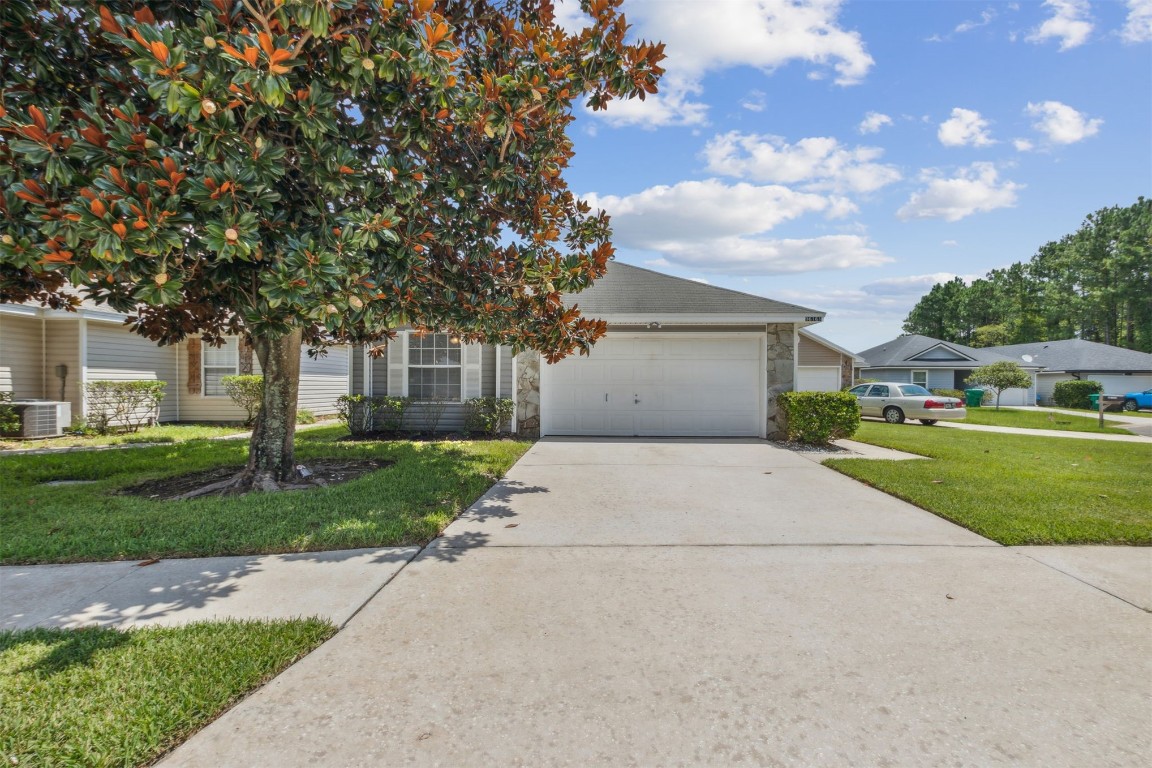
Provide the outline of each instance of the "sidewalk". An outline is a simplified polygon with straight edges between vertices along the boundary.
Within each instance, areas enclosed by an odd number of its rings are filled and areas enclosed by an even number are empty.
[[[965,424],[941,420],[935,426],[976,431],[1003,433],[1030,436],[1095,440],[1136,443],[1152,445],[1152,437],[1140,435],[1126,435],[1104,434],[1054,430],[1018,428],[1014,427]]]

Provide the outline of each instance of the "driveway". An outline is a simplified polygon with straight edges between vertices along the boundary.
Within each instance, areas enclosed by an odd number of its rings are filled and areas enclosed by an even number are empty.
[[[1152,696],[1152,614],[1036,559],[993,543],[794,454],[759,441],[544,441],[537,444],[488,495],[398,574],[337,636],[190,740],[166,759],[165,766],[590,765],[944,765],[1143,766],[1152,744],[1147,720]]]

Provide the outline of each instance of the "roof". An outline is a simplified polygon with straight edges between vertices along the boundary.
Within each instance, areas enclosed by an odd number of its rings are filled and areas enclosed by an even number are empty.
[[[1042,366],[1049,371],[1152,372],[1152,354],[1080,339],[1062,340],[1000,346],[989,349],[1018,361],[1025,355],[1031,356],[1033,364]]]
[[[812,332],[806,328],[802,328],[798,330],[802,336],[806,337],[816,343],[852,358],[854,363],[862,365],[866,362],[862,357]]]
[[[859,357],[865,358],[867,368],[913,368],[922,369],[933,368],[940,369],[973,368],[998,362],[1009,361],[1017,363],[1023,368],[1041,368],[1040,362],[1030,363],[987,349],[978,349],[917,334],[910,334],[898,337],[890,341],[859,353]]]
[[[587,317],[647,315],[674,316],[732,315],[734,320],[747,321],[753,316],[765,316],[762,321],[771,322],[774,316],[806,316],[822,320],[825,312],[673,276],[612,260],[608,265],[606,274],[585,291],[564,297],[566,304],[579,306]]]

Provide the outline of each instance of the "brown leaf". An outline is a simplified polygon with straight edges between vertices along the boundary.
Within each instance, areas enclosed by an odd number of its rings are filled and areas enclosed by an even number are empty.
[[[156,564],[160,562],[159,558],[151,558],[140,562],[135,565],[138,567],[144,567]]]

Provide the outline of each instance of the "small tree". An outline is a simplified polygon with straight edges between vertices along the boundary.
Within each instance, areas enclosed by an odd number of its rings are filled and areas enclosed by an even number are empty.
[[[254,423],[263,401],[264,393],[264,381],[262,375],[239,375],[221,377],[221,383],[225,392],[235,404],[246,411],[245,425],[249,426]]]
[[[1032,383],[1031,375],[1014,362],[1010,361],[1002,361],[977,368],[967,380],[968,385],[980,386],[993,390],[996,396],[996,409],[998,409],[1000,397],[1003,390],[1011,388],[1029,388]]]

